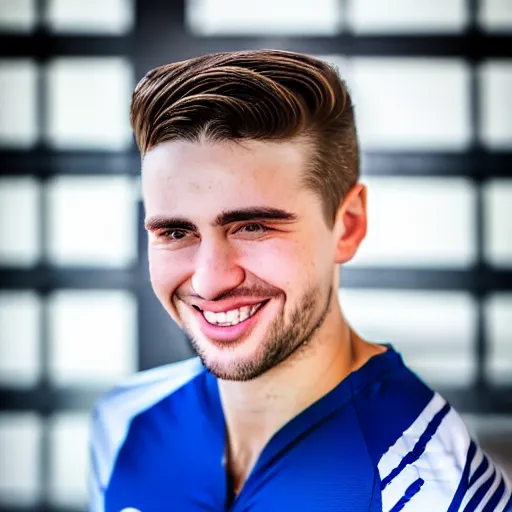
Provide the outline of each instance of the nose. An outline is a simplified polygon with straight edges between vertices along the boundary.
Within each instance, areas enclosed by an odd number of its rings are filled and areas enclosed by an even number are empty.
[[[192,286],[196,294],[207,300],[212,300],[237,287],[245,280],[245,273],[241,267],[237,264],[232,249],[227,242],[221,240],[213,241],[207,241],[203,240],[198,250],[195,255],[195,269],[192,278]]]

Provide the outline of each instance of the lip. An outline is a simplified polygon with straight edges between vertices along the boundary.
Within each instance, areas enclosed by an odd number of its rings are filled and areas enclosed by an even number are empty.
[[[229,342],[237,341],[241,336],[246,335],[253,329],[261,314],[261,313],[266,307],[270,300],[266,300],[263,304],[253,316],[234,326],[221,327],[213,325],[207,322],[202,313],[193,307],[190,308],[196,317],[197,317],[201,331],[205,336],[214,340],[228,343]]]

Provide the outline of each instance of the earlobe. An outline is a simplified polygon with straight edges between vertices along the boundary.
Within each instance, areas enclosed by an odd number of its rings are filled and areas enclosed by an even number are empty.
[[[337,235],[335,257],[335,262],[339,264],[345,263],[351,260],[355,255],[359,246],[366,235],[367,229],[367,215],[366,210],[367,194],[367,190],[365,185],[358,183],[349,191],[340,206],[337,217],[337,224],[340,223],[336,230]]]

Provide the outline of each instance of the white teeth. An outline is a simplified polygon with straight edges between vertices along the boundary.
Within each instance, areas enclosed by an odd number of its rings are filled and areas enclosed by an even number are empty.
[[[238,323],[239,321],[240,311],[238,310],[233,310],[226,313],[226,318],[225,322],[230,323]]]
[[[203,311],[203,315],[209,323],[216,323],[217,314],[207,311]]]
[[[245,307],[240,308],[239,318],[239,322],[241,322],[245,320],[250,316],[252,307],[248,306],[243,306]]]
[[[202,311],[205,318],[210,324],[224,326],[231,326],[236,325],[250,317],[258,310],[261,305],[261,303],[251,306],[245,306],[238,309],[227,311],[228,312],[215,313],[208,311]]]

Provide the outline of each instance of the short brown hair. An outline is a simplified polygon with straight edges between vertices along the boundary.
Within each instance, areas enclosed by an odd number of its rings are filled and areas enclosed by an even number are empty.
[[[326,222],[332,226],[339,203],[359,178],[359,153],[352,102],[345,84],[334,68],[322,61],[302,54],[273,50],[216,53],[161,66],[149,71],[136,87],[133,94],[130,118],[137,145],[142,155],[161,142],[172,140],[198,141],[202,138],[212,141],[240,141],[249,139],[281,141],[299,137],[310,143],[313,150],[311,164],[304,177],[304,183],[322,198]]]

